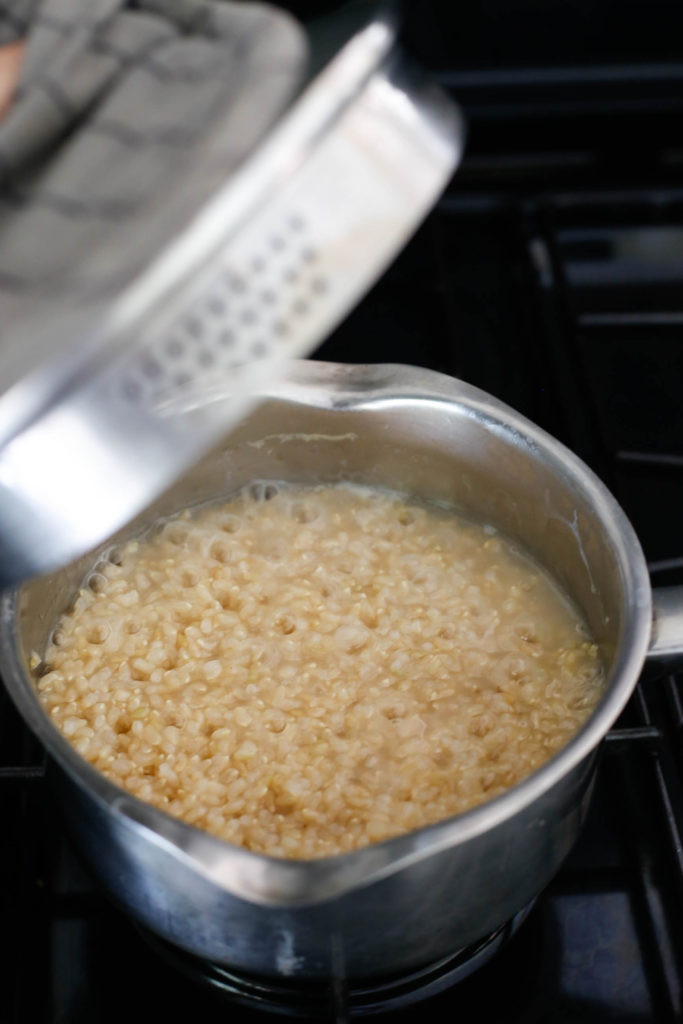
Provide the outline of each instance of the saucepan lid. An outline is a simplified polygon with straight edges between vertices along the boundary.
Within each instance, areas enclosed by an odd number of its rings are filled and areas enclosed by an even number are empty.
[[[460,159],[465,131],[457,108],[443,92],[415,70],[398,46],[394,15],[374,7],[338,21],[319,35],[318,62],[322,66],[251,155],[204,200],[179,231],[175,225],[154,260],[134,279],[97,307],[69,299],[27,338],[6,331],[0,349],[0,378],[6,385],[0,400],[0,584],[7,586],[71,560],[107,538],[153,500],[238,420],[290,357],[310,353],[358,301],[400,249],[433,204]]]

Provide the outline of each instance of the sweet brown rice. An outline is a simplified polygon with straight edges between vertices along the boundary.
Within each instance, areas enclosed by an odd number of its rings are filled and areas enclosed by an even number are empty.
[[[303,489],[260,484],[224,505],[181,515],[101,564],[55,632],[38,686],[44,708],[80,754],[115,783],[177,817],[236,844],[282,857],[314,858],[354,849],[453,815],[497,795],[533,771],[569,740],[596,704],[604,680],[599,657],[581,622],[545,574],[491,530],[387,493],[342,486]]]

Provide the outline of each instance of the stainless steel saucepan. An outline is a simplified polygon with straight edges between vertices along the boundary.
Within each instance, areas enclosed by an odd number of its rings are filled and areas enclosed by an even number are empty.
[[[51,724],[38,702],[29,666],[31,651],[43,651],[54,622],[101,551],[3,597],[0,624],[0,668],[13,700],[54,761],[66,815],[79,846],[105,888],[139,921],[178,946],[226,966],[267,976],[322,977],[339,970],[340,956],[349,978],[378,976],[416,969],[481,939],[523,908],[552,878],[577,836],[589,805],[599,744],[629,698],[647,658],[662,664],[683,654],[683,588],[652,593],[643,555],[632,527],[606,488],[570,451],[514,411],[479,390],[439,374],[406,367],[294,363],[287,376],[229,437],[115,540],[137,533],[155,519],[196,503],[221,498],[255,478],[311,482],[348,480],[395,489],[450,503],[516,538],[549,568],[581,608],[601,648],[609,675],[603,699],[583,728],[563,750],[527,779],[493,801],[448,820],[358,851],[313,862],[278,860],[237,848],[173,819],[122,791],[83,761]]]

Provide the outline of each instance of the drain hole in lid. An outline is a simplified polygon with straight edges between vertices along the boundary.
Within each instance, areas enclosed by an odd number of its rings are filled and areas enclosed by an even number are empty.
[[[241,320],[245,325],[249,325],[255,323],[257,319],[256,315],[253,309],[247,308],[241,313]]]
[[[298,232],[302,231],[305,225],[303,218],[300,215],[296,214],[290,218],[288,223],[290,230],[294,232]]]
[[[215,364],[215,359],[213,353],[205,349],[200,351],[198,355],[198,362],[201,366],[205,367],[209,367]]]
[[[207,307],[210,312],[218,316],[222,315],[226,309],[226,304],[222,297],[218,295],[214,295],[209,298],[207,302]]]
[[[143,375],[152,380],[157,379],[162,375],[162,368],[160,363],[155,359],[151,358],[147,358],[142,361],[141,368]]]
[[[274,236],[270,241],[271,248],[275,251],[282,251],[285,247],[285,243],[284,239],[279,236]]]
[[[177,338],[172,338],[166,345],[166,351],[169,356],[173,358],[178,358],[182,356],[184,352],[184,344]]]
[[[136,402],[140,400],[142,393],[142,389],[140,383],[134,379],[128,379],[123,383],[122,392],[125,399],[132,402]]]
[[[295,268],[289,268],[284,272],[283,277],[286,283],[292,283],[296,282],[299,276],[299,271]]]
[[[264,341],[255,341],[250,347],[249,352],[250,356],[256,359],[260,359],[264,357],[268,354],[268,348]]]
[[[229,284],[233,291],[237,294],[243,294],[247,289],[247,285],[245,280],[237,276],[229,277]]]
[[[196,339],[201,338],[204,333],[203,325],[199,319],[195,317],[190,317],[184,321],[183,325],[187,333],[192,337]]]
[[[266,264],[265,260],[261,257],[255,257],[252,261],[251,266],[252,270],[256,273],[262,273],[266,268]]]
[[[302,299],[297,299],[293,304],[292,309],[296,314],[303,315],[307,313],[309,308],[308,304]]]
[[[301,252],[301,258],[303,262],[307,263],[311,263],[316,260],[317,255],[316,251],[311,247],[305,247]]]
[[[267,290],[262,292],[260,297],[263,303],[269,305],[273,305],[276,301],[277,295],[271,290]]]
[[[218,340],[220,345],[224,347],[229,347],[233,345],[235,341],[235,336],[232,330],[228,329],[224,329],[220,334]]]
[[[326,280],[321,277],[317,277],[312,280],[311,287],[314,293],[319,294],[324,294],[327,290],[328,286]]]
[[[281,320],[278,320],[273,323],[273,333],[278,336],[285,336],[288,332],[288,326],[286,322]]]

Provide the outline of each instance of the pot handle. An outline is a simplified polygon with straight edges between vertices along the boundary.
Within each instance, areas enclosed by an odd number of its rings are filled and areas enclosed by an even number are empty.
[[[653,619],[650,645],[647,656],[647,661],[650,667],[655,669],[659,675],[675,671],[683,667],[683,585],[653,589]]]

